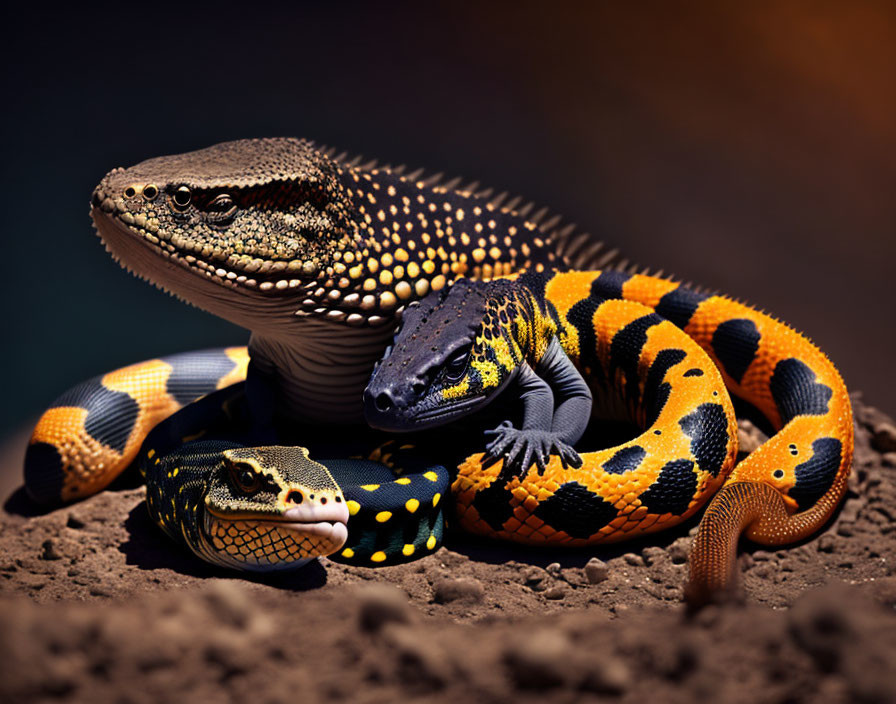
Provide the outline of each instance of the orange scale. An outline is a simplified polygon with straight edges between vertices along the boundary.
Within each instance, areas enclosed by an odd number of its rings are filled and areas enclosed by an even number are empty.
[[[505,528],[508,532],[513,533],[517,531],[522,524],[522,522],[515,516],[513,516],[505,522]]]
[[[643,519],[649,512],[649,509],[643,505],[639,505],[631,511],[630,515],[631,519],[639,521]]]
[[[656,531],[663,530],[667,527],[680,523],[680,517],[669,514],[658,517],[655,524]]]
[[[549,498],[554,494],[554,489],[549,490],[544,487],[540,487],[537,492],[536,497],[538,502],[541,503],[545,501]]]
[[[551,462],[546,469],[545,474],[537,478],[539,486],[547,488],[552,492],[556,490],[560,485],[570,480],[569,474],[568,470],[564,470],[558,461],[555,462],[553,457]]]
[[[623,496],[623,500],[627,507],[634,505],[640,495],[640,491],[635,492],[628,492]]]
[[[540,528],[545,525],[544,521],[539,518],[533,514],[528,516],[524,522],[534,530],[532,531],[536,531]]]
[[[610,526],[608,526],[600,530],[597,535],[598,536],[597,540],[600,542],[611,542],[616,539],[613,537],[618,533],[618,529]]]
[[[511,488],[511,493],[516,500],[521,504],[525,502],[530,497],[530,493],[526,487],[522,485],[518,485],[512,489]]]
[[[641,529],[646,532],[661,520],[661,515],[657,514],[646,514],[640,524]]]
[[[523,525],[530,514],[530,512],[523,505],[517,505],[513,507],[513,516]]]
[[[537,498],[529,494],[522,503],[525,508],[530,512],[534,512],[539,506],[539,502]]]
[[[619,530],[621,527],[627,523],[627,515],[622,513],[621,513],[609,523],[607,526],[615,530]]]
[[[553,529],[546,525],[544,525],[534,531],[532,537],[539,536],[543,540],[547,542],[557,542],[559,531]]]
[[[526,524],[522,524],[516,531],[515,535],[523,539],[527,538],[534,532],[534,528]]]

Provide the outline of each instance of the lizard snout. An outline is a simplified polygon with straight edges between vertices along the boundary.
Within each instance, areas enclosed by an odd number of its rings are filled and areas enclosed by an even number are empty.
[[[405,412],[413,403],[413,398],[409,397],[413,390],[413,385],[394,383],[371,383],[365,390],[363,395],[365,419],[371,426],[386,430],[394,429],[399,430],[403,428],[402,418]]]

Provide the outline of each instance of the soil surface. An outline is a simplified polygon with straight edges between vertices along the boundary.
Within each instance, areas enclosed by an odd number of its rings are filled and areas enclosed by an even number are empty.
[[[896,702],[896,462],[896,423],[854,397],[857,426],[855,459],[849,494],[840,511],[820,534],[802,544],[778,550],[742,545],[740,600],[688,615],[680,602],[695,519],[679,529],[618,546],[571,552],[536,550],[451,534],[437,553],[405,566],[365,569],[321,561],[285,577],[248,578],[213,569],[173,545],[147,518],[142,487],[118,489],[46,514],[38,513],[18,489],[5,501],[0,526],[0,700],[14,702],[280,702],[509,701],[738,702]],[[758,431],[744,424],[740,444],[748,450],[759,441]]]

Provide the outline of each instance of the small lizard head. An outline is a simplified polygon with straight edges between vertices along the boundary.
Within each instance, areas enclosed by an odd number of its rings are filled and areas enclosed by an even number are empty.
[[[326,467],[310,459],[305,448],[276,446],[249,448],[213,441],[201,441],[184,446],[162,460],[147,477],[148,506],[152,517],[173,538],[184,541],[197,555],[210,562],[230,568],[251,571],[276,571],[299,567],[310,559],[337,551],[346,542],[349,513],[342,491]]]
[[[107,248],[125,267],[191,303],[246,327],[254,328],[262,317],[293,314],[311,290],[335,288],[341,261],[358,246],[359,237],[349,215],[349,203],[337,164],[305,141],[293,139],[236,140],[185,154],[150,159],[127,169],[115,169],[106,176],[93,192],[92,217]]]
[[[408,307],[393,343],[377,367],[364,393],[365,420],[373,427],[389,431],[417,430],[444,424],[482,408],[495,398],[516,373],[524,358],[517,326],[526,326],[527,297],[517,295],[517,284],[507,280],[484,282],[461,279],[448,289],[428,296],[419,303]]]

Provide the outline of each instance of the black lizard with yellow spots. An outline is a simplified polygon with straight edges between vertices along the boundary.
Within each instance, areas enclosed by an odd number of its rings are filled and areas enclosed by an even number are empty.
[[[305,423],[352,424],[362,419],[361,393],[405,306],[461,277],[489,279],[528,268],[537,273],[556,267],[598,268],[606,259],[586,237],[517,208],[518,202],[475,193],[475,187],[459,188],[388,168],[353,165],[297,139],[236,141],[187,154],[156,159],[108,173],[94,193],[92,213],[102,240],[122,265],[185,300],[251,330],[246,390],[255,427],[302,427]],[[108,445],[87,430],[89,411],[75,403],[55,414],[69,429],[66,434],[36,433],[42,470],[30,472],[29,490],[42,501],[70,500],[94,492],[128,464],[126,450],[137,446],[148,428],[138,422],[120,422],[118,447]],[[661,281],[654,289],[667,288],[669,304],[656,310],[675,322],[695,305],[695,294],[671,291],[676,285]],[[770,333],[757,321],[762,344],[794,344],[793,358],[804,359],[800,336]],[[722,340],[743,328],[750,315],[731,311],[731,316],[714,321]],[[166,379],[172,372],[161,367],[150,383],[169,402]],[[764,389],[743,388],[768,406],[768,378]],[[843,464],[847,465],[851,442],[841,433]],[[102,453],[99,465],[70,459]],[[624,296],[637,298],[638,287],[627,281]],[[554,442],[566,454],[569,465],[578,462],[575,453]],[[840,386],[833,384],[835,407],[841,411]],[[105,419],[92,422],[92,429],[116,423]],[[687,329],[700,341],[705,329]],[[586,334],[581,354],[591,355]],[[795,366],[792,376],[799,381],[805,374]],[[771,412],[773,422],[788,413]],[[755,358],[768,359],[764,346]],[[257,445],[269,444],[261,431]],[[133,398],[140,409],[150,402]],[[571,433],[558,439],[569,446]],[[734,501],[733,511],[749,505]],[[144,418],[141,409],[128,417]]]
[[[460,525],[467,531],[528,543],[579,545],[616,541],[665,528],[688,518],[714,493],[691,553],[690,597],[699,602],[729,585],[740,534],[765,545],[795,542],[817,531],[831,515],[845,492],[853,445],[851,408],[844,384],[831,362],[806,338],[768,316],[722,296],[708,296],[663,279],[614,271],[526,273],[513,280],[478,282],[464,280],[408,309],[393,345],[365,390],[365,414],[370,425],[388,431],[407,431],[439,425],[480,410],[505,392],[522,401],[521,428],[504,421],[493,431],[484,453],[472,455],[460,466],[451,488]],[[601,402],[594,407],[597,416],[614,403],[642,432],[618,447],[578,455],[570,446],[582,437],[592,411],[592,396]],[[755,410],[772,433],[770,440],[735,468],[736,423],[726,387]]]

